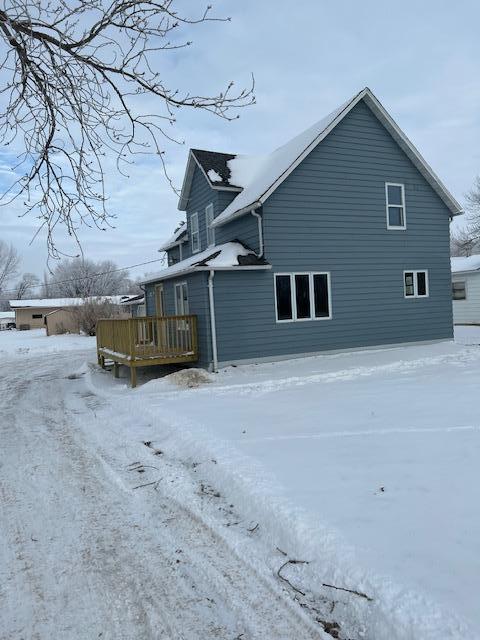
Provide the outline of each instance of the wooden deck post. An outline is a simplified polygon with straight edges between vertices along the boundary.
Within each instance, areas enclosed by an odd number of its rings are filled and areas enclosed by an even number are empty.
[[[130,366],[130,367],[131,387],[134,388],[137,386],[137,376],[136,367],[134,366]]]
[[[115,361],[114,364],[114,377],[118,379],[119,377],[119,363]]]

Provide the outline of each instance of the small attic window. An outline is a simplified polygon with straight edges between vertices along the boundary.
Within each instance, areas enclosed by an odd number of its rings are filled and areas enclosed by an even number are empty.
[[[404,185],[396,183],[385,183],[386,197],[387,229],[397,229],[401,230],[406,229],[405,194]]]

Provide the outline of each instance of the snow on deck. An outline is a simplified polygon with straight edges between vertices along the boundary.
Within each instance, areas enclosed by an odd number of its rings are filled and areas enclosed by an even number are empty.
[[[353,615],[365,615],[365,636],[385,640],[415,637],[425,639],[479,637],[480,531],[478,469],[480,461],[480,426],[477,401],[480,382],[480,328],[457,328],[460,345],[452,342],[319,356],[271,364],[247,365],[220,371],[209,384],[195,389],[178,389],[167,379],[152,380],[131,394],[130,407],[154,422],[161,417],[175,432],[174,446],[198,459],[216,459],[211,479],[259,524],[267,540],[297,558],[311,562],[297,571],[296,584],[319,591],[322,583],[339,584],[370,594],[375,603],[368,614],[360,614],[360,598],[349,600]],[[96,378],[93,384],[108,399],[126,393],[124,382]]]

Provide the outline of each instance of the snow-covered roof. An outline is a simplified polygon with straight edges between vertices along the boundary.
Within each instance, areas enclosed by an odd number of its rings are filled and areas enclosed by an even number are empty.
[[[13,311],[5,311],[0,312],[0,320],[5,319],[14,319],[15,317],[15,315]]]
[[[12,309],[21,308],[60,308],[76,306],[84,304],[86,298],[48,298],[44,299],[32,299],[10,300],[9,303]],[[113,304],[119,304],[134,297],[134,295],[118,295],[114,296],[93,296],[86,299],[91,300],[109,302]]]
[[[396,124],[371,91],[365,88],[321,120],[270,154],[259,156],[236,156],[226,162],[230,171],[229,184],[238,185],[243,189],[214,221],[213,226],[219,226],[262,205],[269,196],[312,150],[333,130],[360,100],[364,100],[369,107],[451,211],[452,215],[457,215],[463,212],[461,206],[448,191],[418,151]]]
[[[137,294],[139,295],[130,296],[130,298],[121,302],[122,306],[132,306],[137,304],[142,305],[145,301],[144,294]]]
[[[235,154],[222,153],[218,152],[195,149],[190,149],[188,159],[178,206],[179,210],[186,210],[195,169],[198,167],[205,177],[212,189],[217,190],[241,191],[241,186],[235,185],[231,179],[230,170],[228,166],[228,161],[236,157]]]
[[[468,257],[455,257],[451,258],[451,267],[452,273],[456,273],[474,271],[480,271],[480,255],[473,255]]]
[[[251,250],[239,242],[234,241],[216,246],[210,247],[202,252],[193,255],[155,274],[150,275],[143,283],[149,283],[181,275],[195,271],[216,270],[237,270],[260,269],[269,269],[270,265],[262,258],[260,258]]]
[[[185,242],[188,241],[187,228],[187,224],[181,224],[175,231],[172,235],[159,249],[159,251],[165,251]]]

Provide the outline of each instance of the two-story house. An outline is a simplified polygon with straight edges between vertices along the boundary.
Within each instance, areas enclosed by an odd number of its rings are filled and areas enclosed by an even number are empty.
[[[169,266],[145,282],[147,315],[197,315],[199,364],[212,368],[231,363],[269,361],[330,351],[452,338],[451,280],[449,250],[449,224],[453,216],[462,213],[461,207],[367,87],[318,123],[272,153],[257,158],[191,149],[178,207],[186,213],[186,222],[165,245]]]

